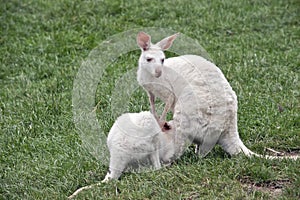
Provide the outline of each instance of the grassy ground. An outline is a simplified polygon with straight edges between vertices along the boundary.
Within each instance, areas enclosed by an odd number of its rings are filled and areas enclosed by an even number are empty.
[[[300,68],[300,4],[298,0],[229,1],[150,1],[111,1],[105,0],[85,1],[57,0],[53,1],[31,0],[24,1],[14,0],[0,0],[0,118],[0,199],[64,199],[79,187],[98,182],[105,176],[107,167],[103,165],[85,149],[73,122],[72,105],[72,96],[73,82],[82,62],[94,48],[109,36],[134,28],[149,27],[165,27],[181,32],[198,41],[207,51],[215,62],[222,70],[236,92],[239,100],[239,132],[246,145],[256,152],[264,153],[264,147],[289,152],[299,150],[300,138],[299,76]],[[199,159],[190,150],[170,168],[142,174],[127,173],[119,180],[82,193],[77,199],[268,199],[300,199],[300,184],[299,161],[269,161],[257,158],[249,159],[241,155],[230,159],[218,146],[204,159]],[[115,81],[127,69],[133,69],[137,67],[138,52],[134,52],[119,58],[113,66],[115,70],[107,70],[98,88],[95,103],[101,100],[101,104],[97,108],[98,119],[104,130],[108,131],[114,119],[109,110],[111,91]],[[131,110],[148,109],[145,93],[140,89],[131,100]]]

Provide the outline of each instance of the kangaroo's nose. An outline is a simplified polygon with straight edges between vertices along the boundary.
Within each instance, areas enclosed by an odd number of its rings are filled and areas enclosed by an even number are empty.
[[[162,70],[158,68],[156,68],[155,71],[155,77],[157,78],[161,76],[162,72]]]

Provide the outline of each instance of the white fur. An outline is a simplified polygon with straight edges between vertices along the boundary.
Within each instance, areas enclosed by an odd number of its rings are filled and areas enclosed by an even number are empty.
[[[172,129],[163,133],[154,117],[150,112],[142,112],[138,113],[127,113],[120,116],[113,125],[110,131],[107,139],[107,143],[110,153],[110,158],[109,171],[103,181],[104,183],[110,179],[118,179],[124,170],[132,168],[137,168],[149,159],[152,166],[156,169],[161,168],[161,163],[166,165],[170,163],[174,154],[174,133]]]
[[[277,158],[286,158],[284,157],[261,156],[253,152],[246,147],[241,140],[238,133],[237,122],[237,97],[220,69],[211,62],[199,56],[193,55],[187,55],[166,59],[162,68],[162,74],[158,77],[152,76],[145,68],[149,65],[141,61],[146,53],[149,57],[158,55],[162,56],[164,49],[152,48],[150,40],[148,49],[142,49],[142,53],[139,62],[137,77],[139,84],[143,86],[148,93],[158,97],[166,103],[166,107],[160,120],[163,121],[165,117],[165,111],[169,110],[173,111],[173,117],[176,135],[181,135],[182,141],[180,145],[177,149],[177,157],[181,155],[185,149],[181,147],[187,146],[191,143],[197,144],[196,152],[203,156],[207,155],[217,143],[227,152],[231,155],[235,155],[242,152],[247,156],[253,155],[270,159]],[[288,158],[296,159],[299,157],[289,157]],[[151,109],[154,114],[156,109]],[[150,97],[150,105],[153,106],[151,101]],[[137,40],[139,41],[140,33]]]

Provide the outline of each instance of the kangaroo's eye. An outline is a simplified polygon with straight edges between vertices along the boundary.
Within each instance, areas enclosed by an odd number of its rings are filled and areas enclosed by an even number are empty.
[[[146,61],[148,62],[150,62],[154,59],[152,58],[147,58]]]
[[[163,64],[165,59],[161,59],[161,63]]]

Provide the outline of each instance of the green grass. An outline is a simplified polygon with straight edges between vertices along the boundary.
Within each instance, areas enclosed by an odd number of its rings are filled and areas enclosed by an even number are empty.
[[[266,146],[277,150],[288,151],[299,148],[300,140],[300,85],[299,81],[300,65],[300,4],[298,0],[229,1],[151,1],[113,1],[103,0],[73,1],[69,0],[53,1],[31,0],[24,1],[14,0],[0,0],[0,14],[0,135],[0,199],[64,199],[79,187],[99,182],[105,176],[107,168],[84,148],[77,129],[73,121],[72,104],[73,82],[82,62],[88,57],[89,53],[108,37],[134,28],[153,27],[169,28],[182,33],[198,41],[207,51],[213,60],[222,70],[236,92],[239,100],[239,131],[242,139],[249,148],[262,154]],[[81,193],[77,199],[265,199],[269,198],[292,199],[300,199],[300,186],[299,161],[270,161],[256,158],[248,159],[241,155],[230,159],[218,146],[204,159],[197,158],[190,149],[169,168],[147,173],[126,173],[120,181],[115,181]],[[128,70],[136,69],[139,52],[135,51],[120,57],[107,69],[98,87],[94,105],[101,101],[97,109],[97,117],[103,129],[107,132],[115,119],[110,112],[111,95],[116,81]],[[275,195],[266,191],[246,188],[242,182],[249,181],[253,184],[272,182],[285,179],[290,181],[283,186],[283,193]],[[139,89],[133,95],[127,108],[130,112],[148,109],[146,93]],[[282,107],[283,111],[279,112],[278,106]]]

